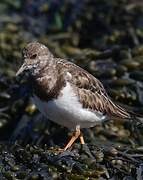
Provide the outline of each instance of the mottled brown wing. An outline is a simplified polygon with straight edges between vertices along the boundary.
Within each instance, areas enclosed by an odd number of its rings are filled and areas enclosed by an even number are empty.
[[[128,112],[124,109],[119,106],[114,104],[109,97],[106,92],[101,82],[93,76],[86,71],[72,63],[68,62],[67,62],[65,63],[64,63],[66,71],[70,73],[71,73],[72,77],[70,81],[74,86],[75,84],[76,92],[77,92],[79,96],[79,100],[82,104],[84,108],[90,109],[93,111],[99,111],[110,116],[125,118],[130,118],[130,116]]]

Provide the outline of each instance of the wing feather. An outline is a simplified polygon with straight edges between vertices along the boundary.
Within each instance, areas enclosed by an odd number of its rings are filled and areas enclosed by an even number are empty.
[[[130,118],[130,114],[123,108],[116,104],[114,104],[108,95],[101,82],[89,73],[78,66],[70,62],[63,60],[58,61],[59,65],[62,64],[62,68],[64,63],[64,71],[66,72],[68,72],[72,75],[70,80],[69,80],[76,90],[77,94],[78,94],[80,103],[82,104],[84,108],[89,109],[93,111],[97,111],[107,115],[112,116],[123,118]]]

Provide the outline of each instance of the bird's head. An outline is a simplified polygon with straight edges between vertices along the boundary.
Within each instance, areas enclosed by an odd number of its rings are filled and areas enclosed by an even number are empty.
[[[34,43],[29,43],[23,50],[22,52],[23,60],[24,61],[22,65],[18,71],[17,70],[16,76],[17,76],[21,74],[26,71],[34,73],[38,72],[38,69],[43,66],[46,65],[44,64],[49,62],[47,62],[52,56],[52,55],[49,50],[46,46],[37,42],[32,42]]]

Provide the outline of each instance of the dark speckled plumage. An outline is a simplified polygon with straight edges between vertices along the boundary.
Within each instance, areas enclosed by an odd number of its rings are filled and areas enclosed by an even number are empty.
[[[66,84],[66,82],[69,82],[73,88],[78,97],[79,101],[82,105],[83,108],[90,110],[93,112],[96,110],[97,111],[110,116],[114,116],[122,118],[129,118],[130,116],[128,112],[124,109],[119,106],[114,104],[108,96],[101,82],[86,71],[72,63],[64,59],[56,58],[52,55],[47,47],[39,43],[29,43],[23,51],[23,55],[25,59],[24,66],[24,70],[28,70],[32,80],[30,83],[33,85],[33,91],[41,100],[46,101],[51,100],[60,96],[61,91]],[[71,76],[66,76],[68,72]]]

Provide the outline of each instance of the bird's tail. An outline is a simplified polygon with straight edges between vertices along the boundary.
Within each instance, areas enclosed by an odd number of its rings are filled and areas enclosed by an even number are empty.
[[[139,113],[137,113],[132,110],[131,110],[127,107],[125,107],[125,108],[117,104],[114,104],[115,107],[114,107],[116,110],[116,115],[114,112],[113,117],[114,119],[119,118],[125,121],[127,121],[135,123],[137,127],[138,126],[143,125],[143,115]]]
[[[129,107],[124,107],[117,104],[114,104],[110,99],[109,103],[111,104],[107,107],[109,107],[109,115],[110,115],[117,118],[126,119],[134,119],[143,118],[143,115],[135,112],[134,111],[129,109]]]

